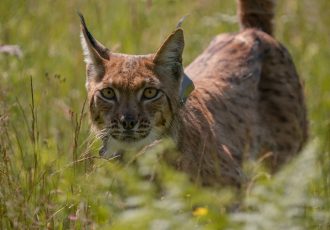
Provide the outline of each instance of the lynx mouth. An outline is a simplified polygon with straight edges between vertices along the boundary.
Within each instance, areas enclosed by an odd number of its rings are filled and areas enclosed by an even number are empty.
[[[161,137],[150,130],[143,130],[131,131],[133,130],[125,131],[120,131],[116,130],[118,131],[109,132],[107,136],[103,137],[102,142],[102,146],[99,150],[99,154],[101,157],[108,158],[116,157],[125,153],[126,152],[136,151],[140,151],[144,147],[150,144]]]
[[[144,132],[145,133],[141,133],[134,131],[124,131],[119,133],[113,134],[111,134],[112,138],[113,138],[118,141],[123,142],[130,143],[137,142],[143,139],[148,136],[148,133]]]
[[[121,139],[121,141],[128,142],[135,142],[139,140],[139,139],[133,136],[123,136]]]

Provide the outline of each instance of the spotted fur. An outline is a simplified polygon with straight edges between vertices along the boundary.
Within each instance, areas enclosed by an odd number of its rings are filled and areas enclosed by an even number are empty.
[[[181,153],[177,159],[169,162],[177,168],[189,174],[192,179],[204,185],[227,184],[240,186],[244,180],[241,167],[244,160],[261,158],[267,155],[265,162],[273,172],[277,171],[281,166],[299,152],[307,138],[307,120],[302,83],[301,83],[292,59],[286,48],[272,37],[273,29],[272,25],[274,0],[238,0],[238,12],[242,30],[236,34],[223,34],[214,38],[207,49],[185,69],[186,74],[191,77],[196,87],[183,105],[179,103],[179,90],[182,78],[182,55],[184,42],[182,29],[178,29],[170,36],[155,54],[141,56],[127,55],[111,53],[91,36],[83,20],[82,27],[82,40],[87,66],[87,86],[92,124],[97,132],[104,132],[106,150],[108,154],[130,147],[140,148],[166,136],[172,137]],[[121,117],[128,114],[138,121],[134,129],[133,140],[127,137],[120,122]],[[157,100],[143,101],[139,96],[146,87],[156,87],[161,94]],[[113,87],[119,96],[116,102],[104,100],[100,95],[100,90],[107,87]]]

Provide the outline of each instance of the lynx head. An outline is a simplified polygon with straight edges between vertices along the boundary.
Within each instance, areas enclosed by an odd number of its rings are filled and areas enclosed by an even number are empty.
[[[130,55],[113,53],[94,38],[87,29],[84,19],[80,14],[81,20],[81,41],[84,53],[86,65],[86,86],[88,94],[90,116],[93,129],[104,140],[104,148],[103,155],[108,156],[116,152],[132,148],[140,148],[151,143],[166,133],[170,126],[174,115],[178,109],[179,101],[179,90],[182,78],[183,71],[182,64],[182,54],[184,46],[183,30],[178,29],[169,36],[160,48],[155,54],[143,55]]]

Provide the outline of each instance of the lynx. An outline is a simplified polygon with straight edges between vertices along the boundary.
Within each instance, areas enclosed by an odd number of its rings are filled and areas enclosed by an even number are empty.
[[[286,162],[299,152],[307,138],[307,119],[302,85],[291,57],[286,48],[273,37],[274,0],[238,0],[238,13],[241,29],[239,33],[218,35],[202,53],[190,65],[183,69],[182,62],[182,55],[184,48],[184,36],[182,28],[178,28],[169,36],[156,53],[145,55],[129,55],[112,52],[95,39],[88,30],[84,19],[81,14],[81,41],[85,58],[87,78],[86,83],[92,128],[103,137],[103,147],[99,154],[105,157],[130,149],[139,149],[165,137],[172,137],[180,154],[172,164],[179,170],[185,172],[194,180],[198,180],[203,185],[241,185],[243,181],[242,162],[247,159],[257,159],[263,157],[271,172],[275,172]]]

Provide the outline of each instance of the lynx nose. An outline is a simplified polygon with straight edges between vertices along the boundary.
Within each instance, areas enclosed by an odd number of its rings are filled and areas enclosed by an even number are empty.
[[[133,116],[129,115],[123,115],[120,119],[121,124],[124,129],[126,130],[130,130],[134,128],[134,127],[137,123],[137,121]]]

